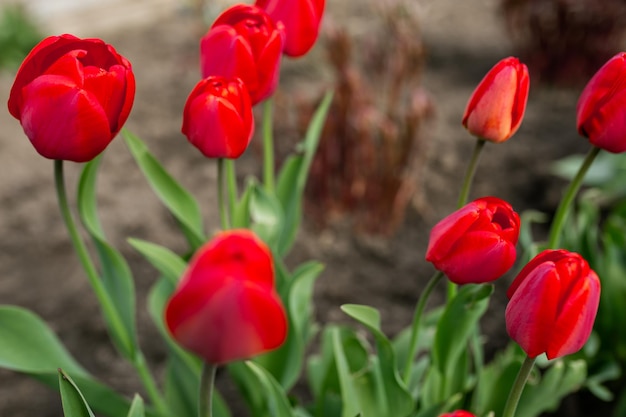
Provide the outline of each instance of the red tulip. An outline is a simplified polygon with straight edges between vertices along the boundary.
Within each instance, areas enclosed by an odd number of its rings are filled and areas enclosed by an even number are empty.
[[[10,93],[8,104],[9,111],[20,123],[37,152],[46,158],[79,162],[89,161],[101,153],[118,133],[129,116],[135,94],[135,82],[130,63],[111,46],[98,39],[81,39],[68,34],[48,37],[35,46],[25,59],[18,71]]]
[[[497,143],[503,142],[510,138],[519,128],[525,111],[529,88],[529,76],[527,67],[516,58],[510,57],[499,61],[486,75],[474,91],[466,107],[462,122],[469,132],[482,139]]]
[[[183,118],[182,133],[187,136],[188,140],[206,156],[210,158],[238,158],[247,148],[251,140],[254,129],[254,121],[250,99],[246,89],[240,79],[228,79],[217,76],[211,76],[199,82],[189,96],[184,109]]]
[[[579,254],[562,250],[545,250],[535,257],[522,269],[506,293],[510,300],[506,309],[506,326],[509,334],[531,358],[546,353],[549,360],[573,353],[581,349],[590,335],[598,308],[600,293],[600,282],[596,274]]]
[[[177,288],[166,307],[165,316],[167,327],[176,341],[208,362],[218,364],[251,357],[279,347],[286,339],[287,325],[286,313],[274,286],[274,273],[272,257],[269,248],[249,230],[230,230],[219,234],[211,241],[201,247],[192,259]]]
[[[320,25],[325,5],[325,0],[256,0],[256,5],[266,11],[275,21],[284,23],[286,35],[285,45],[283,52],[287,55],[293,57],[298,57],[307,53],[317,40]]]
[[[506,201],[493,197],[484,197],[471,202],[442,220],[432,229],[426,254],[426,260],[432,263],[440,271],[446,274],[451,281],[458,284],[481,283],[494,281],[508,271],[514,263],[516,256],[516,251],[515,247],[519,236],[520,220],[518,215]]]
[[[476,417],[475,415],[467,411],[463,410],[457,410],[455,411],[450,413],[446,413],[439,416],[440,417]]]
[[[253,105],[271,95],[277,86],[279,75],[281,53],[283,46],[284,27],[281,23],[276,24],[264,10],[255,6],[239,4],[228,9],[218,17],[208,32],[201,40],[201,68],[203,78],[213,75],[219,75],[231,78],[240,77],[248,89]]]
[[[585,87],[579,99],[577,106],[577,128],[580,134],[588,138],[593,145],[613,153],[626,152],[626,91],[626,53],[621,51],[600,68]]]

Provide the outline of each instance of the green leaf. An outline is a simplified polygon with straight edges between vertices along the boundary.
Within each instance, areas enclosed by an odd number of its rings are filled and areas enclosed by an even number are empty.
[[[443,313],[438,324],[433,349],[433,363],[444,377],[448,377],[452,375],[462,354],[467,348],[470,336],[475,329],[478,322],[488,307],[489,297],[493,291],[493,285],[483,285],[469,284],[461,287]]]
[[[285,214],[284,226],[277,247],[277,253],[283,257],[291,248],[301,221],[302,213],[302,199],[313,158],[317,150],[322,131],[333,96],[331,91],[324,96],[309,125],[303,142],[301,146],[302,154],[288,157],[278,176],[276,194]]]
[[[80,385],[85,396],[94,409],[108,416],[115,417],[126,414],[129,407],[129,402],[106,386],[97,381],[82,368],[66,350],[56,336],[40,318],[28,310],[14,306],[0,305],[0,367],[27,374],[54,388],[58,388],[58,369],[61,368],[73,376],[74,380]]]
[[[397,360],[395,351],[391,342],[381,330],[380,325],[380,313],[375,309],[368,306],[348,304],[341,307],[344,312],[367,327],[374,337],[376,342],[377,360],[378,367],[374,369],[377,380],[376,382],[381,385],[376,387],[376,392],[379,396],[378,400],[378,404],[382,406],[380,415],[391,415],[399,417],[409,415],[414,407],[414,402],[406,387],[402,381],[398,371]]]
[[[65,417],[95,417],[81,392],[72,379],[63,371],[60,369],[58,370],[59,376],[59,384],[63,410]]]
[[[141,397],[137,394],[136,394],[133,399],[130,410],[129,411],[127,417],[145,417],[144,403]]]
[[[162,275],[166,279],[175,286],[179,280],[188,265],[182,258],[167,248],[153,243],[138,239],[132,238],[128,240],[129,244],[145,257],[151,265],[157,269]]]
[[[288,399],[282,387],[272,376],[267,370],[251,361],[246,361],[244,364],[256,377],[267,402],[267,412],[270,417],[293,417],[293,413]]]
[[[276,197],[268,193],[265,188],[258,184],[253,187],[249,201],[250,228],[265,242],[273,249],[275,249],[281,234],[284,223],[284,214],[279,202]]]
[[[122,134],[131,153],[157,196],[169,210],[178,222],[191,247],[196,250],[206,239],[203,230],[203,224],[201,212],[198,204],[194,197],[177,182],[163,167],[148,150],[144,143],[136,136],[126,130],[122,130]]]
[[[135,355],[137,344],[135,316],[135,294],[133,278],[130,268],[121,253],[107,242],[97,212],[96,184],[98,168],[101,160],[101,155],[85,165],[79,181],[78,192],[78,206],[80,217],[94,244],[100,261],[101,268],[100,275],[108,296],[115,307],[115,313],[106,308],[102,309],[113,340],[120,351],[125,357],[132,360]],[[120,322],[124,326],[123,330],[116,323]],[[116,313],[118,317],[114,317]]]
[[[299,267],[294,273],[289,282],[288,296],[285,305],[288,315],[289,328],[286,340],[280,348],[259,357],[254,360],[267,369],[279,382],[288,391],[297,381],[302,370],[306,346],[312,334],[313,320],[312,298],[313,294],[313,284],[323,269],[323,265],[316,262],[309,262]]]
[[[333,349],[341,391],[341,396],[343,405],[341,417],[352,417],[360,413],[360,403],[355,384],[351,374],[341,340],[339,329],[336,328],[331,331]]]
[[[247,180],[246,187],[242,195],[232,211],[232,227],[236,229],[237,228],[250,228],[250,217],[249,208],[250,200],[253,190],[258,186],[258,182],[252,177]]]

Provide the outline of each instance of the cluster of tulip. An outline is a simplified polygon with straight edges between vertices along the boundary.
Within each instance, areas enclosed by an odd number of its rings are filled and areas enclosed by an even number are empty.
[[[18,72],[8,101],[9,112],[19,120],[38,153],[55,161],[60,206],[77,251],[101,305],[115,345],[138,369],[158,415],[170,415],[171,410],[158,395],[137,345],[133,319],[126,316],[129,304],[118,289],[130,284],[120,278],[124,271],[117,253],[107,244],[89,210],[82,221],[93,238],[103,265],[102,280],[92,263],[68,210],[63,181],[62,161],[88,162],[97,157],[121,130],[134,103],[135,83],[130,62],[101,40],[62,35],[45,39],[28,55]],[[195,252],[188,262],[163,250],[141,246],[165,276],[184,269],[163,301],[163,323],[173,340],[202,359],[206,366],[200,384],[201,393],[212,385],[216,366],[250,358],[283,346],[290,330],[301,325],[285,307],[285,294],[294,287],[277,288],[276,259],[289,245],[272,235],[259,236],[246,228],[232,228],[222,201],[222,231],[207,242],[195,228],[179,218]],[[580,255],[559,248],[559,234],[583,175],[601,148],[611,152],[626,152],[623,132],[626,122],[621,109],[626,98],[626,52],[612,58],[585,87],[578,105],[578,131],[594,145],[578,178],[571,185],[556,214],[547,246],[518,273],[507,293],[510,300],[505,312],[507,331],[527,355],[502,415],[512,417],[535,358],[544,353],[550,360],[576,352],[585,344],[592,330],[600,295],[600,279]],[[202,78],[190,94],[183,112],[182,132],[206,157],[222,160],[238,158],[249,145],[254,129],[252,106],[271,96],[278,82],[281,54],[296,57],[305,54],[316,41],[325,0],[257,0],[255,5],[235,5],[220,15],[200,42]],[[394,367],[389,381],[408,405],[386,404],[412,413],[416,405],[405,387],[411,379],[423,306],[435,283],[445,275],[451,280],[449,294],[452,299],[459,285],[492,283],[510,270],[516,261],[516,247],[520,231],[520,217],[508,203],[496,197],[485,197],[466,203],[479,152],[486,142],[504,143],[517,131],[524,115],[529,88],[528,68],[514,58],[505,58],[487,74],[470,99],[461,123],[478,139],[459,202],[459,209],[432,228],[426,258],[438,271],[420,298],[412,327],[403,385]],[[289,177],[283,189],[304,185],[299,168],[293,164],[296,179]],[[203,417],[212,413],[211,402],[201,400],[197,412]],[[459,409],[442,416],[467,417],[474,414]],[[291,343],[304,355],[304,336]],[[231,216],[243,205],[232,198],[230,202]],[[298,377],[299,367],[285,378],[292,385]],[[285,210],[299,210],[289,195]],[[353,306],[346,309],[354,317],[365,317]],[[337,353],[340,338],[336,332],[333,341]],[[94,174],[86,169],[85,185]],[[388,341],[377,333],[383,347]]]

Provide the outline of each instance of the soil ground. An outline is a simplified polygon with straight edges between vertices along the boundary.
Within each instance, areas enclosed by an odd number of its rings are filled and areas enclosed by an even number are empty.
[[[447,213],[454,211],[461,178],[474,142],[459,124],[464,108],[473,88],[496,61],[513,53],[494,0],[441,0],[420,2],[421,33],[428,52],[423,85],[434,100],[436,115],[424,132],[428,142],[428,152],[419,179],[422,188],[418,203],[409,207],[404,224],[391,240],[354,235],[346,228],[336,227],[320,230],[305,223],[289,262],[319,259],[328,266],[316,286],[316,311],[319,322],[346,321],[338,306],[344,303],[368,304],[381,310],[384,330],[393,335],[409,323],[417,297],[433,270],[423,259],[430,228]],[[108,339],[97,306],[75,256],[57,210],[52,177],[52,163],[33,152],[18,123],[5,112],[0,112],[0,165],[3,173],[0,179],[0,304],[17,304],[39,313],[87,370],[128,395],[140,388],[129,366],[118,358]],[[136,103],[126,127],[143,138],[165,167],[201,200],[208,231],[218,228],[214,199],[216,171],[214,163],[203,158],[180,134],[181,114],[185,99],[198,79],[198,40],[205,30],[198,18],[183,10],[153,24],[90,34],[104,38],[133,63],[137,80]],[[588,144],[575,133],[575,105],[580,89],[564,89],[532,88],[524,123],[514,138],[504,145],[487,144],[471,196],[496,195],[509,201],[519,211],[533,208],[550,212],[558,200],[563,184],[548,173],[551,162],[568,154],[585,152]],[[124,250],[137,279],[140,336],[150,361],[160,371],[164,349],[151,341],[158,337],[145,311],[145,293],[155,280],[154,271],[125,243],[128,236],[148,239],[181,251],[185,246],[168,214],[150,190],[120,139],[108,148],[99,184],[100,212],[110,240]],[[49,417],[62,415],[58,394],[21,375],[0,370],[0,417]],[[306,59],[284,62],[281,84],[282,93],[288,94],[293,81],[304,79],[320,90],[333,84],[324,68],[323,39]],[[367,30],[373,11],[365,1],[328,0],[327,19],[337,25],[345,25],[355,37]],[[506,343],[503,322],[504,293],[507,278],[498,283],[489,319],[482,324],[492,350]],[[258,161],[251,152],[238,165],[242,178],[247,174],[258,174]],[[7,98],[14,74],[0,74],[0,96]],[[70,191],[74,189],[80,166],[67,164]],[[569,416],[584,415],[569,409]]]

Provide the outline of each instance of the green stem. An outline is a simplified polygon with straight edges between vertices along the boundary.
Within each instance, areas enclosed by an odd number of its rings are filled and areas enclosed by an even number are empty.
[[[461,190],[457,204],[457,208],[461,208],[467,203],[471,188],[482,150],[486,142],[485,139],[477,138],[470,161],[465,174]],[[457,289],[457,285],[451,282],[448,283],[447,298],[448,302],[456,296]]]
[[[230,229],[230,223],[228,213],[227,203],[224,194],[225,193],[224,186],[226,172],[226,166],[224,158],[219,158],[217,162],[218,172],[217,181],[218,207],[219,212],[220,216],[220,223],[223,230],[227,230]]]
[[[457,204],[457,208],[460,208],[466,204],[470,193],[471,187],[478,163],[480,158],[481,152],[486,142],[484,139],[477,138],[475,145],[467,170],[465,174],[464,180]]]
[[[205,362],[202,369],[199,392],[198,417],[212,417],[212,401],[217,365],[211,364]]]
[[[273,109],[273,100],[270,98],[263,103],[263,166],[264,184],[265,188],[269,193],[273,193],[275,188],[274,165],[274,147],[272,127]]]
[[[238,188],[236,178],[235,161],[232,159],[227,159],[223,162],[225,163],[226,177],[226,182],[228,197],[228,206],[230,210],[231,220],[234,216],[234,211],[236,206],[238,193]]]
[[[520,398],[529,375],[535,362],[535,358],[531,358],[527,356],[520,369],[507,400],[502,417],[514,417]]]
[[[118,348],[125,350],[121,353],[134,351],[135,347],[120,316],[102,282],[85,244],[80,235],[69,207],[64,177],[64,171],[63,160],[54,160],[54,174],[57,199],[62,216],[78,258],[84,270],[109,326],[109,331],[122,346]],[[135,350],[134,354],[127,358],[133,365],[137,371],[152,402],[161,416],[166,414],[167,408],[147,367],[143,354],[139,351]]]
[[[414,358],[417,352],[419,330],[424,309],[428,299],[434,288],[444,275],[441,271],[437,271],[429,281],[421,295],[416,306],[412,323],[410,340],[408,353],[403,374],[403,381],[408,385],[410,377]]]
[[[167,406],[158,388],[145,360],[143,353],[139,351],[134,357],[133,364],[139,376],[151,402],[161,416],[169,415]]]
[[[593,146],[586,156],[576,175],[569,185],[557,209],[550,231],[548,243],[548,248],[555,249],[560,245],[560,237],[562,229],[569,213],[569,210],[587,172],[596,157],[600,151],[600,148]]]

